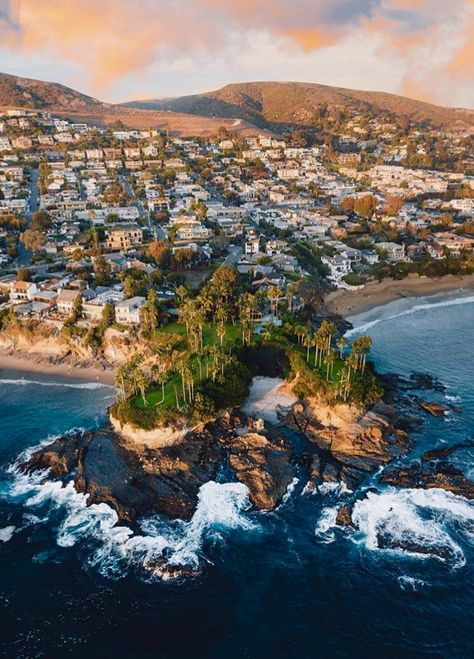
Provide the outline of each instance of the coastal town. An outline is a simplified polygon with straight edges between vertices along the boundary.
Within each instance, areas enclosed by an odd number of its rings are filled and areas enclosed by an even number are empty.
[[[402,126],[394,117],[346,116],[338,139],[310,145],[294,130],[283,138],[265,134],[241,137],[222,128],[214,138],[184,139],[149,130],[130,130],[121,125],[99,128],[30,110],[10,110],[0,116],[0,271],[1,313],[11,311],[20,318],[35,318],[61,328],[78,308],[77,325],[86,329],[101,321],[105,309],[112,307],[118,324],[137,328],[150,290],[168,315],[177,315],[176,293],[180,285],[197,292],[222,264],[234,267],[250,292],[275,288],[282,299],[291,296],[295,305],[304,305],[304,297],[297,294],[310,284],[319,288],[321,296],[335,289],[358,290],[370,281],[473,273],[474,267],[474,161],[472,157],[472,136],[464,129],[422,131],[416,124]]]
[[[0,0],[0,564],[0,656],[13,659],[315,659],[455,659],[473,657],[474,555],[474,0],[250,0]]]

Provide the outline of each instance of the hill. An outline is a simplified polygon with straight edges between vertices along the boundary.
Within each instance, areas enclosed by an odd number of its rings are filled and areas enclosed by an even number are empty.
[[[96,125],[108,125],[119,120],[134,128],[154,127],[183,135],[207,135],[215,133],[221,125],[237,133],[248,134],[263,130],[283,133],[287,128],[317,126],[315,119],[325,112],[330,113],[354,109],[361,112],[370,112],[376,115],[383,112],[436,126],[449,126],[462,125],[474,128],[474,111],[442,107],[389,93],[360,91],[310,83],[286,82],[262,82],[231,84],[216,91],[170,99],[131,102],[120,104],[108,104],[58,83],[47,82],[0,73],[0,107],[45,110],[67,117],[80,119]]]
[[[142,109],[132,106],[108,104],[74,90],[61,84],[41,81],[0,73],[0,108],[20,108],[34,110],[46,110],[61,116],[78,121],[84,121],[92,125],[103,126],[112,125],[119,121],[131,128],[138,129],[154,128],[185,136],[207,136],[215,134],[221,126],[243,135],[260,132],[252,123],[224,118],[172,112],[166,110]]]
[[[132,102],[124,105],[142,109],[165,110],[203,116],[240,118],[260,126],[273,129],[284,126],[308,126],[313,122],[315,114],[321,107],[327,106],[330,110],[339,109],[353,109],[364,112],[368,111],[376,113],[387,112],[400,118],[404,117],[421,123],[426,122],[436,126],[445,126],[460,123],[474,126],[474,111],[442,107],[389,93],[381,92],[361,91],[311,83],[285,82],[256,82],[250,83],[231,84],[212,92],[170,99]]]
[[[0,106],[30,109],[65,110],[73,111],[96,110],[106,107],[106,104],[58,83],[45,82],[27,78],[23,78],[0,72]]]

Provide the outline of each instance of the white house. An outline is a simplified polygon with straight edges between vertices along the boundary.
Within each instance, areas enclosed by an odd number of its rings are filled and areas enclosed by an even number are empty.
[[[143,297],[139,296],[134,297],[115,304],[116,322],[128,325],[139,325],[140,321],[140,310],[147,300]]]

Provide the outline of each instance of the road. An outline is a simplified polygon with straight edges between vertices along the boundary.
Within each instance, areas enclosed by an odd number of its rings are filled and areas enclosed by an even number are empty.
[[[25,216],[26,221],[29,223],[33,213],[39,210],[39,191],[38,184],[39,174],[38,169],[33,169],[31,172],[30,182],[29,205],[29,209]],[[18,246],[17,267],[27,267],[31,264],[33,255],[31,251],[27,249],[21,241],[19,241]]]

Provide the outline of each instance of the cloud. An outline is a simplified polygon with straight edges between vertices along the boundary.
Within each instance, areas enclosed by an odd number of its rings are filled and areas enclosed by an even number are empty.
[[[415,94],[420,90],[429,98],[438,98],[436,86],[445,84],[446,88],[474,81],[474,0],[451,0],[449,15],[446,11],[446,0],[140,0],[139,0],[0,0],[0,46],[20,55],[48,54],[52,58],[60,57],[81,67],[93,92],[100,97],[109,85],[128,77],[140,77],[156,63],[172,64],[183,58],[192,58],[197,67],[204,67],[218,58],[224,60],[242,56],[250,40],[264,34],[287,51],[292,49],[309,55],[338,45],[342,48],[356,35],[363,41],[375,40],[380,44],[379,57],[391,59],[399,69],[402,88]]]

